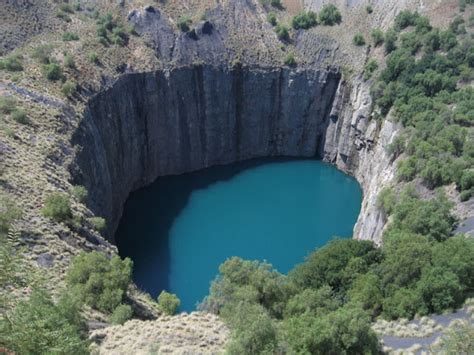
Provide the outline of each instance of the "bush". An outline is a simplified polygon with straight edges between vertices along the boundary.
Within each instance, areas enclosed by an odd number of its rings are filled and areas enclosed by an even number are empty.
[[[22,61],[22,57],[18,54],[12,54],[2,59],[0,59],[0,69],[10,71],[21,71],[23,70]]]
[[[79,185],[77,185],[72,188],[72,192],[73,196],[77,198],[78,201],[83,202],[86,200],[88,193],[87,189],[83,186]]]
[[[74,33],[70,32],[65,32],[62,36],[62,40],[65,41],[78,41],[79,39],[78,35]]]
[[[396,49],[397,33],[397,32],[392,29],[389,29],[385,34],[384,40],[385,44],[385,51],[387,54],[390,53]]]
[[[331,26],[336,24],[340,24],[342,20],[342,17],[340,12],[336,6],[332,4],[327,4],[322,7],[322,8],[319,14],[319,20],[322,25],[326,25]]]
[[[363,74],[364,80],[369,80],[372,76],[372,75],[378,68],[378,64],[376,60],[374,59],[370,59],[367,63],[364,68],[364,72]]]
[[[89,253],[83,252],[74,258],[67,272],[66,281],[69,287],[77,294],[80,299],[88,305],[100,311],[110,313],[114,311],[123,301],[131,279],[133,262],[127,258],[121,260],[119,256],[115,256],[109,259],[102,253],[94,251]]]
[[[366,12],[369,14],[373,13],[373,9],[372,4],[371,6],[370,4],[366,6]]]
[[[289,31],[287,26],[281,24],[277,24],[275,27],[275,32],[280,40],[288,40],[289,38]]]
[[[277,19],[276,14],[273,12],[269,12],[267,15],[267,20],[272,26],[276,26],[278,22]]]
[[[178,21],[177,25],[179,29],[183,32],[187,32],[190,30],[190,26],[192,23],[192,21],[190,17],[188,16],[183,16],[179,18]]]
[[[362,34],[360,32],[353,37],[353,44],[357,46],[362,46],[366,43],[364,38]]]
[[[80,305],[69,295],[63,295],[56,305],[49,294],[43,290],[34,290],[27,301],[20,301],[14,309],[8,312],[6,317],[0,318],[0,343],[7,349],[19,354],[88,354],[88,342],[81,337],[84,325],[80,315]]]
[[[104,218],[100,217],[92,217],[88,219],[89,223],[91,224],[94,229],[100,232],[104,231],[106,228],[106,221]]]
[[[440,338],[440,342],[433,348],[434,353],[445,354],[470,354],[474,353],[474,324],[464,321],[460,324],[456,324],[453,322],[451,326],[447,330]]]
[[[255,304],[249,304],[241,302],[236,305],[230,306],[223,310],[223,317],[232,330],[232,339],[228,345],[227,352],[230,354],[270,354],[277,353],[278,344],[277,337],[277,329],[270,317],[263,307]]]
[[[385,187],[387,188],[382,189],[378,195],[377,199],[377,203],[383,210],[387,215],[390,215],[393,211],[395,207],[397,202],[396,197],[394,191],[390,188]]]
[[[71,22],[71,19],[66,12],[60,10],[56,12],[56,17],[61,19],[68,23]]]
[[[61,11],[62,11],[66,13],[70,13],[70,14],[74,13],[74,9],[73,8],[70,4],[66,3],[63,3],[59,5],[60,12]]]
[[[45,64],[49,64],[50,62],[50,58],[53,48],[51,45],[41,45],[37,47],[36,47],[32,50],[31,57],[39,61],[40,63]]]
[[[14,121],[20,124],[28,124],[29,122],[29,120],[26,114],[23,110],[19,109],[17,109],[12,112],[11,116]]]
[[[398,31],[402,30],[409,26],[413,26],[416,24],[416,20],[420,17],[418,13],[414,13],[408,10],[402,10],[396,17],[394,23],[394,28]]]
[[[160,310],[164,313],[168,315],[172,315],[175,314],[178,309],[180,305],[180,301],[178,297],[174,294],[169,293],[163,290],[158,297],[157,302],[158,300],[158,306]]]
[[[0,191],[0,235],[5,234],[9,231],[10,226],[13,221],[21,217],[21,213],[14,201],[10,197],[4,193]]]
[[[384,36],[383,32],[379,29],[378,28],[372,30],[371,35],[374,46],[376,47],[380,45],[384,42]]]
[[[67,68],[71,69],[75,69],[76,67],[75,61],[73,56],[69,54],[66,54],[64,57],[64,64]]]
[[[89,52],[87,56],[88,60],[92,63],[97,64],[99,63],[99,58],[97,53],[95,52]]]
[[[127,320],[131,319],[133,315],[133,311],[131,307],[132,306],[122,304],[118,306],[117,306],[110,316],[109,318],[109,322],[115,325],[119,325],[124,324]]]
[[[46,78],[51,81],[56,81],[62,79],[63,75],[62,74],[62,70],[59,64],[55,63],[51,63],[49,64],[45,64],[43,68],[43,71]]]
[[[293,53],[288,53],[284,61],[285,65],[291,66],[295,66],[297,63]]]
[[[0,96],[0,112],[5,114],[9,114],[14,111],[16,110],[16,101],[13,97],[9,96]]]
[[[295,29],[308,29],[317,25],[317,15],[315,12],[311,11],[305,11],[301,12],[292,18],[292,27]]]
[[[77,91],[77,86],[76,82],[69,80],[65,82],[62,87],[61,90],[64,96],[68,97],[72,97]]]
[[[58,222],[64,222],[70,220],[72,217],[72,212],[69,199],[67,195],[60,193],[53,193],[46,198],[45,204],[41,211],[44,216],[52,219]]]

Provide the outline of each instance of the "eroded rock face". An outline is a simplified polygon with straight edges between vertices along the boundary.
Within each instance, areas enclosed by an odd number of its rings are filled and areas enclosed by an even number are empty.
[[[104,216],[109,223],[109,236],[113,235],[121,214],[123,204],[131,191],[150,183],[159,176],[184,173],[216,165],[269,156],[322,157],[325,143],[324,137],[329,123],[329,115],[340,79],[340,73],[334,70],[301,70],[286,68],[234,68],[207,66],[194,66],[150,73],[124,75],[111,87],[98,94],[90,101],[80,128],[76,132],[73,142],[82,148],[76,159],[77,165],[73,172],[76,182],[86,186],[90,197],[88,204],[96,214]]]

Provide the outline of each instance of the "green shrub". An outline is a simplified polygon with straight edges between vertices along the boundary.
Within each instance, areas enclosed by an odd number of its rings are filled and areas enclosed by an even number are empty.
[[[288,40],[289,38],[289,32],[288,27],[280,23],[275,26],[275,32],[280,40]]]
[[[72,97],[77,91],[77,83],[73,81],[69,80],[65,82],[62,87],[61,90],[64,96],[68,97]]]
[[[59,9],[64,12],[66,13],[70,13],[70,14],[74,13],[74,10],[72,6],[68,3],[63,3],[59,5]]]
[[[369,80],[372,76],[372,75],[378,68],[378,64],[376,60],[374,59],[370,59],[367,63],[364,68],[364,72],[363,74],[364,80]]]
[[[61,10],[58,10],[56,13],[56,17],[62,19],[63,21],[68,22],[68,23],[72,21],[68,14],[65,12]]]
[[[92,217],[88,219],[89,223],[91,224],[94,229],[100,232],[104,231],[106,228],[106,221],[104,218],[100,217]]]
[[[14,309],[8,312],[6,317],[0,318],[1,345],[9,350],[19,354],[89,354],[87,341],[83,339],[81,335],[84,329],[84,325],[80,315],[80,305],[69,295],[63,295],[56,305],[49,294],[42,290],[34,290],[27,301],[20,301]]]
[[[368,14],[372,14],[373,13],[373,9],[372,4],[371,6],[370,4],[366,6],[366,11]]]
[[[103,254],[95,251],[89,253],[83,252],[74,258],[67,272],[66,281],[69,287],[77,294],[80,299],[88,305],[103,312],[111,313],[122,303],[131,280],[132,268],[133,262],[127,258],[121,260],[119,256],[115,256],[109,259]]]
[[[269,12],[267,15],[267,20],[272,26],[276,26],[278,22],[277,19],[276,14],[273,12]]]
[[[0,112],[5,114],[9,114],[14,111],[16,110],[16,101],[13,97],[9,96],[0,96]]]
[[[62,71],[62,70],[59,64],[55,63],[51,63],[49,64],[45,64],[43,68],[43,72],[45,77],[49,80],[51,81],[55,81],[59,80],[63,78]]]
[[[378,195],[377,199],[377,203],[383,210],[387,215],[390,215],[393,211],[395,207],[397,202],[396,197],[394,192],[391,188],[385,187],[387,188],[382,189]]]
[[[303,11],[293,17],[292,22],[292,27],[295,29],[308,29],[313,27],[317,25],[317,15],[315,12],[311,11]]]
[[[73,56],[69,54],[66,54],[64,57],[64,66],[70,69],[76,69],[76,64]]]
[[[396,49],[396,42],[398,37],[397,32],[392,29],[389,29],[385,34],[384,40],[385,44],[385,51],[387,54],[390,53]]]
[[[377,28],[372,30],[371,35],[374,46],[376,47],[380,45],[384,42],[384,35],[382,31],[379,29]]]
[[[255,304],[249,304],[243,302],[230,306],[223,310],[223,317],[232,330],[232,339],[228,345],[227,350],[228,354],[273,354],[278,352],[277,328],[268,314],[262,306]]]
[[[179,29],[183,32],[187,32],[190,30],[190,26],[192,23],[192,21],[190,17],[188,16],[181,16],[178,20],[177,25]]]
[[[88,60],[92,63],[97,64],[99,63],[99,58],[97,53],[95,52],[89,52],[87,56]]]
[[[133,311],[131,307],[132,306],[122,304],[118,306],[117,306],[110,316],[109,317],[109,322],[116,325],[124,324],[127,320],[131,319],[133,315]]]
[[[23,110],[19,109],[15,110],[11,113],[11,115],[12,119],[16,122],[22,124],[27,124],[30,122],[26,114]]]
[[[175,314],[178,309],[180,305],[180,301],[178,297],[174,294],[169,293],[163,290],[158,297],[157,302],[158,300],[158,306],[161,311],[166,314],[171,315]]]
[[[12,54],[7,56],[2,59],[0,59],[0,69],[10,71],[21,71],[23,70],[22,61],[22,57],[18,54]]]
[[[364,37],[360,32],[353,37],[353,44],[357,46],[362,46],[366,44]]]
[[[21,217],[21,212],[14,201],[6,194],[0,191],[0,235],[5,234],[9,231],[10,226],[13,221]]]
[[[62,36],[62,40],[65,41],[78,41],[79,39],[78,35],[74,33],[70,32],[65,32]]]
[[[83,202],[85,201],[88,195],[88,191],[87,190],[84,186],[78,185],[74,186],[73,185],[72,192],[73,196],[76,198],[77,198],[78,201]]]
[[[417,20],[420,16],[417,12],[414,13],[408,10],[402,10],[396,17],[394,23],[394,28],[398,31],[400,31],[404,29],[409,26],[413,26],[415,25]]]
[[[58,222],[64,222],[70,220],[72,217],[72,212],[69,199],[67,195],[60,193],[53,193],[46,198],[45,204],[41,211],[44,216],[52,219]]]
[[[50,58],[53,48],[51,45],[41,45],[36,47],[32,50],[31,57],[39,61],[40,63],[45,64],[49,64],[50,62]]]
[[[293,53],[288,53],[284,61],[285,65],[291,66],[295,66],[297,63],[295,57]]]
[[[435,345],[432,351],[439,354],[470,354],[474,353],[474,325],[468,321],[464,321],[460,324],[456,324],[453,322],[451,326],[441,335],[439,343]]]
[[[283,8],[283,4],[282,6],[281,0],[260,0],[260,3],[263,5],[270,5],[276,8]]]
[[[326,25],[331,26],[336,24],[340,24],[342,20],[342,18],[341,14],[339,10],[335,5],[331,4],[327,4],[322,7],[322,8],[319,14],[319,21],[322,25]]]

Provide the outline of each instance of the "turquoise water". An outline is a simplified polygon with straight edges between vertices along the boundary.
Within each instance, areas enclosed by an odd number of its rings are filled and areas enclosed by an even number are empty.
[[[335,236],[350,237],[359,212],[362,197],[360,187],[354,179],[324,163],[312,160],[259,160],[208,169],[194,173],[160,178],[151,185],[132,194],[125,205],[123,217],[115,237],[121,257],[130,256],[134,262],[134,280],[139,287],[155,297],[164,289],[177,294],[181,301],[181,311],[191,311],[208,294],[210,283],[218,272],[218,266],[230,256],[239,256],[246,259],[266,260],[281,272],[288,272],[294,265],[303,261],[306,255]]]

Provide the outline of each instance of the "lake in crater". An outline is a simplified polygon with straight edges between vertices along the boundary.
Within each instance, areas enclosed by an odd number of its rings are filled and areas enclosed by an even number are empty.
[[[335,236],[350,237],[360,209],[362,194],[360,187],[355,179],[320,161],[312,160],[264,159],[211,168],[192,173],[175,176],[160,177],[154,183],[131,194],[124,207],[124,212],[115,238],[121,257],[130,257],[134,262],[134,280],[138,287],[156,297],[163,290],[177,294],[181,301],[180,310],[189,312],[196,309],[196,305],[208,294],[210,283],[218,273],[218,266],[232,255],[248,259],[265,260],[284,273],[303,261],[308,254]]]

